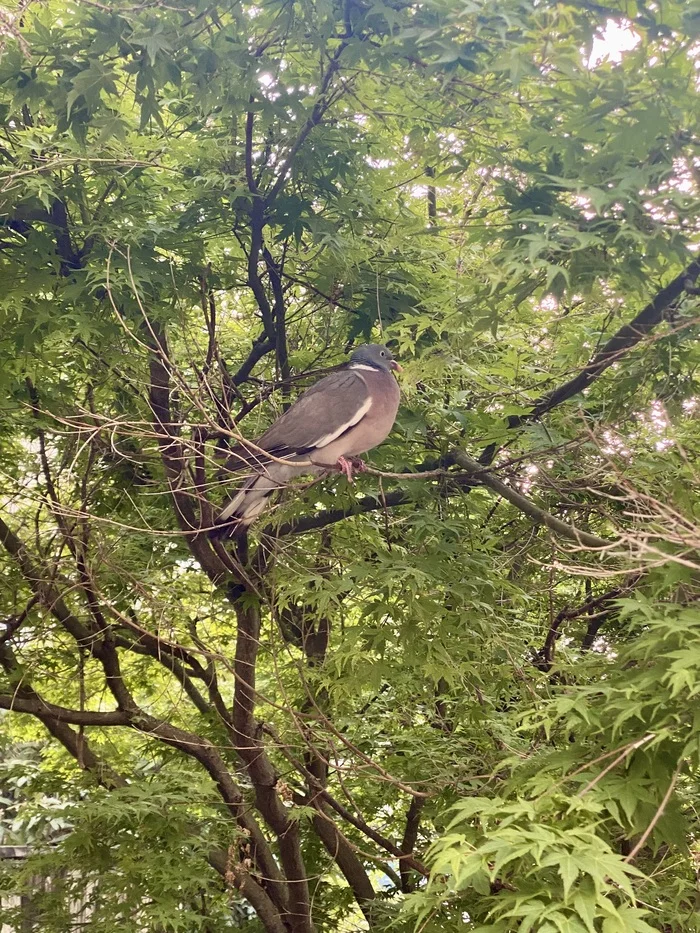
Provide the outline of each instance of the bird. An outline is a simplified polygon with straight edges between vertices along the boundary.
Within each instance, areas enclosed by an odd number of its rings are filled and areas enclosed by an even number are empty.
[[[360,471],[365,468],[358,456],[381,444],[389,434],[395,421],[400,401],[400,389],[392,372],[401,372],[402,368],[385,345],[365,344],[356,348],[347,363],[337,371],[325,376],[307,390],[253,443],[244,442],[231,449],[225,465],[233,473],[247,466],[252,473],[232,498],[221,509],[209,534],[215,539],[244,537],[254,519],[266,508],[270,496],[297,475],[314,475],[337,468],[352,482],[353,470]]]

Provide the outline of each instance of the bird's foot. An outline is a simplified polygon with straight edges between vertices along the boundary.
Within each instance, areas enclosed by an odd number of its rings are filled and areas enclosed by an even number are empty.
[[[349,459],[352,465],[353,470],[358,473],[365,472],[367,469],[367,464],[359,457],[351,457],[347,459]]]
[[[336,465],[337,469],[345,475],[349,483],[353,483],[353,465],[351,460],[342,456],[338,458]]]
[[[366,464],[360,458],[354,457],[347,457],[342,456],[337,459],[336,468],[345,475],[349,483],[353,484],[353,472],[364,472],[366,469]]]

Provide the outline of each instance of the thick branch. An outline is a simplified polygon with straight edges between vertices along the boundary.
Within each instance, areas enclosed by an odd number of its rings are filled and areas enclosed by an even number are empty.
[[[253,135],[255,116],[253,111],[249,110],[246,115],[245,134],[245,155],[244,155],[246,179],[251,195],[255,195],[258,189],[253,170]],[[249,104],[254,104],[254,97],[250,96]]]
[[[199,525],[191,496],[181,488],[185,475],[185,462],[181,445],[178,439],[178,427],[173,423],[171,407],[170,368],[166,336],[158,326],[150,323],[148,339],[151,350],[149,365],[150,373],[149,400],[163,463],[166,473],[178,522],[182,530],[187,532],[198,531]],[[188,534],[187,541],[192,553],[213,583],[220,583],[227,575],[227,569],[210,546],[206,535]]]
[[[413,853],[418,836],[421,814],[425,804],[425,798],[414,797],[411,801],[407,815],[403,838],[401,844],[401,850],[405,853],[409,855]],[[401,888],[404,893],[410,893],[413,887],[407,865],[402,860],[400,867]]]
[[[5,630],[0,637],[0,647],[12,639],[14,635],[28,619],[32,610],[38,601],[38,597],[34,596],[29,601],[27,605],[23,611],[4,620]]]
[[[61,260],[61,275],[68,276],[75,270],[80,269],[83,264],[81,256],[74,249],[70,233],[67,210],[63,201],[57,199],[52,202],[50,213],[50,221],[55,227],[56,250]]]
[[[574,542],[579,546],[596,549],[609,548],[613,542],[598,537],[575,527],[555,517],[489,472],[478,462],[463,451],[456,450],[452,452],[453,461],[466,471],[479,479],[481,483],[496,492],[529,517],[537,524],[543,524],[558,535]]]
[[[373,925],[372,906],[375,894],[371,881],[353,846],[329,815],[328,807],[322,794],[313,792],[315,788],[326,788],[328,773],[328,757],[309,742],[304,771],[309,773],[309,798],[301,800],[305,804],[309,802],[318,810],[312,821],[315,830],[329,854],[336,862],[347,881],[371,929]],[[292,626],[298,628],[300,640],[309,668],[315,668],[325,660],[330,638],[331,626],[330,618],[322,613],[318,613],[310,606],[294,606]],[[330,536],[324,532],[316,566],[321,579],[328,579],[332,572]],[[306,682],[307,697],[302,708],[303,712],[327,707],[329,698],[326,689],[316,690],[313,684]]]
[[[67,211],[65,203],[59,199],[54,199],[48,211],[41,209],[29,209],[20,205],[16,211],[15,216],[6,222],[6,226],[26,236],[34,230],[29,222],[46,223],[54,228],[53,232],[57,255],[60,261],[59,265],[60,275],[66,277],[82,267],[92,244],[86,243],[82,251],[78,252],[74,248],[71,236]]]
[[[261,314],[265,337],[274,347],[276,343],[273,312],[260,276],[258,271],[258,267],[263,247],[263,230],[266,224],[265,205],[261,197],[256,194],[253,199],[249,214],[251,227],[251,242],[248,256],[247,269],[248,276],[247,283],[252,291]]]
[[[82,731],[77,733],[66,723],[76,720],[69,718],[74,714],[80,716],[83,711],[66,710],[46,702],[33,688],[28,681],[26,672],[20,666],[11,648],[4,644],[0,649],[0,664],[8,675],[13,686],[12,694],[0,695],[0,708],[33,714],[67,750],[73,757],[81,768],[93,772],[99,783],[106,787],[124,786],[126,782],[124,778],[97,758]],[[78,722],[81,726],[86,723]]]
[[[661,322],[666,312],[700,275],[700,261],[694,261],[679,275],[660,291],[656,295],[633,320],[621,327],[595,356],[575,377],[541,397],[535,404],[531,412],[521,420],[527,420],[541,416],[582,391],[601,375],[608,367],[618,360],[630,349],[635,346]]]
[[[607,620],[617,611],[613,605],[612,607],[600,611],[588,617],[588,623],[586,632],[581,642],[581,651],[587,651],[591,649],[597,637],[600,630]]]
[[[21,540],[0,518],[0,543],[16,562],[28,584],[40,603],[52,614],[82,647],[87,648],[94,654],[97,649],[96,638],[70,610],[49,577],[34,563]]]
[[[274,301],[275,330],[277,365],[280,378],[283,383],[282,391],[286,403],[289,395],[288,381],[291,374],[289,365],[286,329],[286,309],[280,269],[268,249],[264,247],[263,254],[271,284]]]
[[[265,199],[267,205],[271,204],[283,188],[287,177],[298,152],[311,132],[321,121],[326,111],[332,102],[327,96],[332,80],[340,65],[340,58],[348,43],[344,41],[339,44],[334,53],[321,83],[319,96],[309,117],[299,133],[280,169],[277,179],[267,194]]]
[[[0,694],[0,708],[17,712],[27,713],[40,717],[50,717],[57,722],[69,723],[75,725],[98,726],[130,725],[130,717],[128,713],[118,710],[102,712],[70,709],[52,704],[38,697],[32,699],[23,697],[17,694]]]
[[[94,775],[99,784],[109,789],[126,785],[126,779],[96,756],[86,738],[82,733],[73,731],[65,722],[61,722],[50,716],[38,713],[36,717],[40,720],[50,734],[57,739],[82,768]]]
[[[310,905],[307,876],[302,858],[298,823],[290,819],[276,789],[277,775],[263,745],[254,715],[256,692],[256,667],[260,633],[260,614],[257,605],[249,603],[243,607],[240,600],[235,603],[238,626],[234,669],[236,677],[234,696],[233,723],[237,751],[244,763],[255,790],[256,801],[261,814],[277,836],[282,864],[289,884],[289,923],[294,933],[313,933],[310,915]]]
[[[372,927],[372,914],[371,905],[376,896],[366,871],[348,840],[340,831],[331,818],[321,811],[312,820],[314,829],[328,852],[337,864],[350,886],[370,928]],[[317,808],[321,810],[320,805],[316,804]]]
[[[352,516],[410,503],[411,499],[409,493],[403,490],[395,490],[382,497],[374,496],[367,496],[357,500],[347,507],[322,511],[318,513],[299,518],[281,525],[275,530],[272,526],[268,526],[263,533],[282,537],[294,534],[302,534],[312,530],[329,526]]]
[[[238,386],[247,380],[256,364],[261,358],[275,349],[276,345],[275,341],[268,338],[264,331],[253,343],[252,348],[248,356],[236,372],[231,378],[232,384]]]
[[[228,871],[227,876],[231,878],[232,883],[251,904],[265,929],[266,933],[288,933],[288,928],[283,921],[273,902],[261,885],[256,882],[248,873]]]
[[[594,357],[576,376],[544,395],[536,401],[531,411],[526,414],[508,417],[508,428],[516,428],[552,410],[590,386],[609,366],[620,359],[654,329],[663,319],[664,315],[684,292],[694,294],[693,284],[700,274],[700,261],[694,261],[678,276],[655,296],[634,319],[620,328]],[[490,444],[479,455],[480,464],[491,464],[498,450],[498,445]]]

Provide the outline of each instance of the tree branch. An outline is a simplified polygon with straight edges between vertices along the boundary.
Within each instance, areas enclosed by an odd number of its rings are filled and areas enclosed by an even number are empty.
[[[93,713],[80,710],[69,710],[46,702],[26,683],[21,683],[12,695],[0,695],[0,708],[34,715],[66,749],[82,768],[94,774],[98,782],[108,788],[125,786],[127,782],[123,777],[97,758],[84,735],[73,731],[67,724],[107,726],[116,725],[131,725],[128,714],[120,711]],[[243,868],[231,866],[224,852],[214,849],[207,856],[207,861],[218,873],[236,887],[252,905],[268,933],[287,933],[279,912],[272,899],[260,885]],[[0,663],[10,673],[20,673],[14,657],[8,649],[0,650]],[[260,854],[255,847],[255,836],[250,835],[251,854],[255,857]],[[256,862],[262,870],[262,861]],[[274,862],[270,857],[270,862],[274,870]]]
[[[45,580],[40,569],[34,564],[22,542],[0,518],[0,542],[16,561],[22,573],[43,606],[59,621],[80,647],[87,648],[103,667],[107,686],[117,702],[118,710],[110,713],[100,713],[73,711],[49,705],[43,712],[35,702],[23,709],[19,703],[34,698],[17,691],[15,710],[29,712],[39,716],[49,716],[54,724],[74,722],[80,725],[125,725],[157,738],[199,761],[215,782],[222,797],[235,818],[250,838],[251,850],[271,896],[282,910],[286,909],[287,895],[281,876],[264,837],[257,824],[250,815],[241,792],[231,778],[223,760],[214,746],[205,739],[150,716],[139,709],[123,680],[115,644],[109,640],[110,632],[91,633],[69,610],[55,586]],[[81,723],[75,719],[76,714],[83,718]]]
[[[98,635],[93,635],[71,611],[54,585],[33,561],[22,541],[0,518],[0,543],[13,558],[40,604],[51,613],[83,648],[87,648],[94,653]]]
[[[312,818],[313,827],[327,851],[337,864],[347,881],[368,924],[372,928],[372,904],[376,896],[368,875],[350,843],[328,815],[323,812],[319,803],[313,802],[319,813]]]
[[[262,533],[280,537],[291,535],[303,534],[311,530],[326,527],[353,516],[406,504],[412,501],[409,493],[403,490],[395,490],[382,497],[372,495],[356,500],[346,508],[326,510],[286,522],[275,529],[274,526],[267,526]]]
[[[332,80],[340,65],[340,57],[348,44],[347,40],[351,37],[349,35],[337,47],[323,78],[319,91],[319,96],[309,117],[299,133],[280,169],[277,179],[264,198],[266,206],[271,205],[283,187],[296,155],[313,129],[320,123],[325,113],[332,102],[327,96]]]
[[[38,697],[34,698],[24,698],[17,694],[0,694],[0,708],[17,712],[26,713],[41,717],[50,717],[56,721],[75,725],[94,726],[112,726],[119,725],[124,726],[130,724],[130,717],[128,713],[118,710],[102,712],[70,709],[52,704]]]
[[[477,461],[461,450],[454,450],[451,455],[456,463],[466,471],[475,477],[484,485],[496,492],[533,520],[537,524],[543,524],[558,535],[574,542],[579,546],[596,549],[609,548],[614,542],[601,538],[579,529],[553,516],[489,472]]]
[[[0,637],[0,647],[12,639],[15,634],[29,617],[32,610],[39,600],[37,596],[33,596],[29,601],[27,605],[23,611],[4,620],[5,630]]]
[[[244,606],[239,598],[235,603],[237,619],[237,634],[234,667],[236,679],[234,691],[233,725],[237,751],[244,763],[255,790],[256,803],[263,817],[277,836],[281,860],[289,886],[289,924],[294,933],[313,933],[310,916],[310,904],[307,875],[302,858],[298,822],[290,819],[276,789],[277,774],[264,748],[254,716],[256,692],[256,668],[260,634],[260,615],[258,606],[249,600]]]
[[[282,390],[284,402],[287,403],[289,395],[289,380],[291,375],[289,363],[286,328],[286,308],[282,284],[280,267],[276,263],[267,247],[263,247],[263,254],[271,284],[274,300],[273,304],[275,321],[275,332],[277,365],[280,378],[283,384]]]
[[[101,727],[117,725],[138,728],[152,734],[152,730],[136,725],[128,713],[118,711],[99,713],[66,709],[46,702],[28,686],[23,685],[14,695],[0,695],[0,708],[31,714],[40,720],[54,737],[58,739],[83,768],[94,773],[100,783],[107,787],[126,786],[126,780],[96,758],[84,736],[72,731],[66,723]],[[251,903],[268,933],[287,933],[278,911],[272,899],[261,886],[243,869],[229,866],[223,853],[213,850],[207,858],[212,867],[233,884]],[[255,838],[251,834],[251,854],[256,858],[260,853],[255,846]],[[163,739],[176,747],[181,747],[170,737]],[[214,770],[207,768],[216,781]],[[229,792],[228,803],[233,801]],[[259,860],[258,867],[264,870]]]
[[[263,230],[266,224],[265,212],[266,208],[262,198],[256,194],[253,198],[249,213],[251,228],[251,242],[247,264],[247,277],[248,285],[253,293],[261,315],[265,338],[274,347],[276,343],[273,312],[260,276],[258,272],[258,267],[263,247]]]
[[[537,418],[585,389],[607,369],[630,349],[636,345],[662,321],[664,314],[683,293],[688,291],[688,283],[694,283],[700,274],[700,261],[694,261],[670,283],[662,289],[657,294],[632,321],[620,328],[577,376],[541,397],[535,404],[528,418]]]
[[[0,647],[0,664],[7,674],[13,686],[12,694],[0,695],[0,708],[29,713],[39,719],[48,731],[63,745],[76,761],[81,769],[89,770],[94,773],[99,783],[106,787],[124,786],[126,782],[124,778],[97,758],[82,731],[77,733],[67,724],[71,720],[68,714],[80,716],[84,711],[67,710],[48,703],[37,693],[27,680],[27,675],[18,662],[12,649],[6,644]],[[82,726],[86,723],[77,723]]]
[[[423,864],[410,853],[406,853],[402,849],[359,816],[354,814],[336,799],[327,789],[319,778],[295,757],[277,736],[272,728],[266,727],[268,732],[273,736],[287,758],[294,767],[306,780],[310,788],[308,796],[311,802],[317,807],[316,798],[321,799],[331,807],[340,817],[358,830],[394,857],[399,859],[425,877],[429,876],[430,872]]]
[[[425,805],[425,798],[412,797],[407,815],[403,838],[401,844],[401,849],[405,854],[410,855],[413,853],[418,836],[422,811]],[[410,893],[413,888],[409,872],[409,868],[405,861],[400,861],[400,870],[401,888],[404,893]]]
[[[566,607],[561,610],[552,621],[549,627],[544,644],[538,653],[535,662],[536,666],[547,673],[552,667],[556,642],[560,635],[561,626],[565,621],[572,620],[600,609],[604,610],[602,614],[607,615],[613,610],[607,608],[608,604],[630,590],[634,584],[634,581],[628,585],[614,588],[601,595],[586,601],[578,607]],[[596,612],[595,616],[596,620],[601,616],[601,612]]]
[[[151,352],[149,363],[150,378],[149,391],[149,402],[153,416],[155,429],[178,523],[183,531],[197,531],[200,526],[190,494],[181,488],[185,474],[185,463],[181,445],[178,439],[178,428],[172,421],[169,356],[166,337],[159,325],[150,323],[147,339]],[[213,550],[206,535],[188,534],[186,539],[191,551],[214,584],[222,582],[230,573]]]
[[[248,356],[236,372],[231,378],[233,385],[238,386],[246,381],[255,366],[260,359],[267,354],[275,350],[276,342],[272,340],[263,332],[260,336],[253,341],[252,348]]]
[[[665,313],[683,293],[694,294],[693,284],[700,275],[700,261],[696,260],[659,292],[634,319],[619,329],[585,367],[574,377],[536,400],[531,411],[524,415],[511,415],[507,422],[509,429],[517,428],[547,413],[581,392],[589,386],[611,365],[620,359],[654,329],[663,319]],[[487,466],[492,462],[499,448],[497,444],[490,444],[480,453],[479,462]]]
[[[445,474],[450,483],[440,492],[445,498],[458,491],[463,492],[476,485],[483,485],[489,487],[530,517],[536,524],[543,524],[560,536],[573,541],[581,546],[598,549],[611,547],[614,541],[604,539],[581,530],[555,517],[489,472],[487,468],[461,450],[452,450],[444,461],[455,463],[464,470],[463,474]],[[288,522],[275,529],[270,525],[262,532],[280,537],[296,534],[302,534],[310,530],[325,527],[355,515],[403,505],[411,501],[409,493],[399,489],[386,494],[382,497],[368,496],[356,501],[347,508],[328,510]],[[422,479],[421,472],[416,472],[415,479]]]

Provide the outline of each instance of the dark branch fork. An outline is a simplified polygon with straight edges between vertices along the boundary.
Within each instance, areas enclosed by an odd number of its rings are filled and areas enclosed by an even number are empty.
[[[556,643],[561,634],[561,629],[564,623],[586,615],[588,623],[587,631],[582,643],[583,650],[590,648],[593,641],[602,624],[615,610],[614,601],[631,591],[638,583],[640,575],[635,575],[622,586],[614,587],[599,595],[588,599],[578,607],[566,607],[559,612],[550,624],[544,644],[535,658],[535,666],[548,673],[552,668]]]

